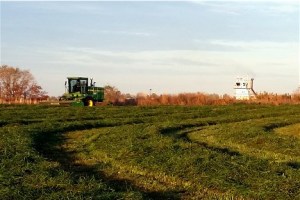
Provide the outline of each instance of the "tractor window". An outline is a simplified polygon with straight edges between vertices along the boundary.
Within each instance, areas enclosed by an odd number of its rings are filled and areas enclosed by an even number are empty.
[[[72,79],[70,80],[69,81],[69,91],[70,93],[79,92],[83,94],[87,93],[87,80],[83,79]]]
[[[70,80],[69,84],[69,88],[70,92],[69,90],[70,93],[76,92],[77,88],[77,80]]]
[[[80,80],[80,93],[85,94],[87,91],[87,81],[85,80]]]

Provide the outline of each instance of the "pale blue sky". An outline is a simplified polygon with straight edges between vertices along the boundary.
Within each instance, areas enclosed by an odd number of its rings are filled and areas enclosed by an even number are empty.
[[[299,83],[299,1],[285,1],[281,4],[277,1],[227,1],[192,1],[178,2],[172,1],[160,2],[45,2],[41,2],[1,2],[1,64],[6,64],[30,70],[45,90],[51,95],[61,95],[64,91],[64,81],[67,76],[82,76],[93,77],[99,87],[108,84],[115,86],[125,93],[149,92],[150,87],[155,93],[203,92],[223,94],[227,93],[233,95],[233,86],[236,76],[243,75],[253,76],[255,88],[258,92],[263,91],[289,93],[296,89]]]

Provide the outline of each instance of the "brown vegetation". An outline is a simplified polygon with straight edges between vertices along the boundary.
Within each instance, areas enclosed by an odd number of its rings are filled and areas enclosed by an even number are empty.
[[[43,91],[41,86],[37,84],[32,74],[27,70],[21,70],[21,69],[5,65],[0,66],[0,103],[35,103],[40,100],[47,98],[45,95],[46,93]]]
[[[165,94],[159,95],[154,94],[147,96],[141,96],[136,98],[137,104],[138,105],[143,105],[141,106],[148,105],[223,105],[233,103],[234,99],[230,97],[227,95],[220,96],[216,94],[208,94],[197,92],[199,93],[182,93],[174,95]]]
[[[164,94],[158,95],[154,93],[150,95],[139,93],[134,97],[127,94],[123,94],[115,87],[110,86],[106,86],[106,94],[109,95],[105,97],[107,102],[109,102],[114,105],[135,105],[144,106],[169,105],[185,105],[189,106],[204,105],[225,105],[242,102],[243,103],[274,104],[272,105],[289,104],[296,104],[300,103],[300,93],[288,94],[281,94],[271,93],[265,92],[257,94],[256,99],[248,100],[240,101],[242,100],[237,100],[233,97],[227,94],[222,95],[201,93],[202,92],[192,93],[168,94]]]

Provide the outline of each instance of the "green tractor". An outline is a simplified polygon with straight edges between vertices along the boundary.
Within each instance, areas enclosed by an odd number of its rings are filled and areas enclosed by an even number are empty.
[[[102,87],[95,87],[95,82],[93,82],[93,79],[90,79],[90,85],[88,85],[88,78],[84,77],[67,77],[68,81],[65,82],[65,88],[66,92],[61,96],[59,100],[61,105],[66,104],[70,104],[73,106],[93,106],[100,102],[104,102],[104,88]]]

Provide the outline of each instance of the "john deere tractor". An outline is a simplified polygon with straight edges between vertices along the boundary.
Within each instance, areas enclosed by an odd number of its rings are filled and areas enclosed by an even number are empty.
[[[95,87],[95,82],[94,84],[93,79],[90,79],[90,85],[88,85],[88,78],[84,77],[69,77],[66,79],[69,79],[65,82],[65,86],[66,92],[60,98],[60,104],[70,104],[73,106],[93,106],[97,104],[99,102],[103,102],[104,98],[104,88],[102,87]]]

